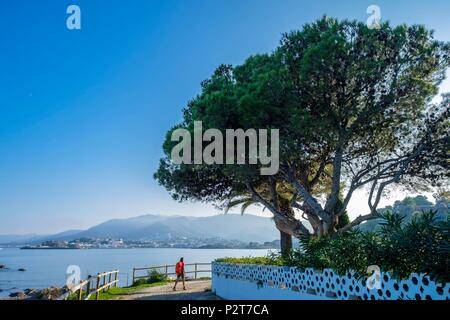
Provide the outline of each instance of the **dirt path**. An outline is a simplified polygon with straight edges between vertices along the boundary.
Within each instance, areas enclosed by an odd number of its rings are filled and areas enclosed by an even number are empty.
[[[211,292],[211,280],[200,280],[198,281],[192,281],[186,282],[186,291],[182,291],[182,285],[180,282],[177,287],[177,291],[173,291],[173,284],[169,284],[150,288],[146,288],[130,294],[119,297],[118,300],[221,300]]]

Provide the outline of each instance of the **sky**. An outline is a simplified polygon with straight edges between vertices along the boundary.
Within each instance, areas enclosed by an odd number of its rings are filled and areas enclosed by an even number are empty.
[[[181,120],[181,110],[200,90],[200,83],[211,75],[215,68],[222,63],[239,64],[252,54],[269,52],[277,46],[282,33],[295,29],[324,15],[367,21],[367,6],[374,4],[380,6],[382,19],[394,23],[423,24],[434,30],[436,39],[450,41],[450,2],[446,0],[410,1],[387,1],[213,0],[70,0],[16,0],[0,2],[0,234],[52,233],[70,229],[86,228],[112,218],[125,218],[145,214],[182,215],[202,216],[220,213],[210,205],[195,203],[176,203],[153,178],[162,154],[162,144],[167,130]],[[67,7],[74,4],[81,8],[81,30],[67,30]],[[358,192],[348,207],[351,217],[367,212],[365,192]],[[398,193],[382,201],[381,206],[402,198],[404,194]],[[441,91],[450,91],[450,81],[446,81]]]

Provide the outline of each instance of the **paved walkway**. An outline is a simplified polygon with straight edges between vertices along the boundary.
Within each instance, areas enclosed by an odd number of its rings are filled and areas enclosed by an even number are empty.
[[[186,282],[186,291],[182,290],[182,283],[177,284],[177,291],[173,291],[173,284],[169,284],[150,288],[145,288],[130,294],[119,297],[118,300],[221,300],[215,294],[211,292],[211,280],[199,280],[197,281],[190,281]]]

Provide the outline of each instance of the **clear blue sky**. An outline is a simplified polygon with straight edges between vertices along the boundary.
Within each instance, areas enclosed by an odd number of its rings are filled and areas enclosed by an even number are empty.
[[[239,64],[251,54],[270,51],[277,46],[281,33],[294,29],[325,14],[336,17],[367,21],[366,8],[372,4],[380,5],[383,19],[398,23],[421,23],[435,30],[437,39],[450,41],[450,1],[354,1],[180,0],[156,1],[142,0],[13,0],[0,3],[0,234],[56,232],[71,228],[84,228],[111,218],[134,216],[147,213],[161,214],[203,215],[216,213],[212,207],[198,204],[176,204],[152,178],[162,152],[161,147],[166,130],[181,120],[181,110],[187,101],[199,92],[199,84],[221,63]],[[82,31],[69,31],[66,27],[66,7],[71,4],[80,5],[82,13]]]

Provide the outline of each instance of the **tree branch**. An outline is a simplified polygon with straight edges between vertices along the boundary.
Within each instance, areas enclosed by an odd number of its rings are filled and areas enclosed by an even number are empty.
[[[285,215],[280,212],[260,195],[251,185],[248,181],[245,184],[250,194],[251,194],[255,201],[259,202],[269,209],[274,216],[275,221],[278,228],[285,232],[294,236],[298,238],[303,235],[309,234],[309,230],[298,220],[294,217],[290,217]]]
[[[334,214],[334,208],[337,202],[339,195],[341,179],[341,172],[343,153],[343,147],[341,144],[337,149],[333,162],[333,166],[332,187],[331,192],[329,197],[327,200],[325,207],[325,211],[330,214]]]
[[[378,218],[379,216],[377,212],[372,212],[372,213],[365,215],[361,215],[359,216],[354,220],[337,231],[340,233],[344,233],[354,227],[362,223],[362,222]]]
[[[295,178],[291,171],[288,175],[288,179],[289,181],[303,198],[304,200],[316,215],[318,216],[327,223],[331,224],[332,223],[332,219],[330,215],[326,212],[324,211],[322,207],[312,195],[295,179]]]

